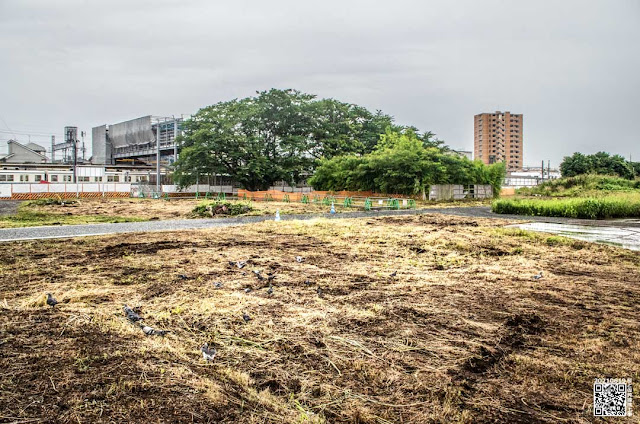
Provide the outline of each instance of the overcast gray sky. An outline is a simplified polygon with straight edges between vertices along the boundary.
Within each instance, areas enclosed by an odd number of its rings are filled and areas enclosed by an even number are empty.
[[[64,125],[76,126],[90,134],[92,127],[148,115],[189,115],[204,106],[271,88],[290,88],[354,103],[393,115],[397,122],[432,131],[454,148],[473,150],[473,114],[501,110],[524,114],[524,165],[535,165],[547,158],[556,166],[564,156],[579,151],[590,153],[602,150],[640,158],[640,0],[468,1],[258,1],[177,1],[162,0],[56,1],[0,0],[0,141],[15,137],[49,146],[51,133],[61,140]]]

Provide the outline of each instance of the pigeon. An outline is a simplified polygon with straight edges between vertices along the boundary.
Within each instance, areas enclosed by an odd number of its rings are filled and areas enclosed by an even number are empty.
[[[309,286],[313,284],[310,280],[305,280],[304,283],[305,285]]]
[[[319,286],[316,291],[317,291],[318,296],[322,298],[323,296],[323,291]]]
[[[47,293],[47,299],[46,301],[47,305],[51,306],[52,308],[56,306],[55,305],[59,303],[55,298],[54,299],[50,293]]]
[[[252,289],[248,287],[244,289],[244,290],[245,293],[249,293],[253,290]]]
[[[242,316],[244,321],[246,322],[244,323],[248,323],[252,318],[245,312],[243,312],[243,316]]]
[[[296,256],[295,258],[296,262],[301,263],[304,261],[304,258],[300,256]]]
[[[266,279],[259,273],[257,273],[256,276],[259,281],[263,281]]]
[[[242,269],[246,264],[246,262],[242,261],[238,261],[237,263],[236,261],[236,266],[240,269]]]
[[[137,313],[125,304],[123,308],[126,316],[129,321],[134,322],[141,321],[142,319]]]
[[[540,270],[539,274],[533,276],[534,281],[535,280],[538,280],[543,278],[543,272],[541,271]]]
[[[268,282],[269,280],[269,282],[274,280],[276,276],[272,274],[270,275],[268,275],[267,280]]]
[[[190,278],[187,275],[183,274],[179,274],[178,277],[179,279],[183,280],[187,280]]]
[[[272,295],[274,291],[272,286],[270,285],[267,291],[268,296],[269,295]]]
[[[391,276],[389,277],[395,277],[397,275],[397,271],[395,271],[389,275]]]
[[[203,355],[203,358],[208,361],[213,361],[217,353],[215,347],[211,346],[211,348],[206,342],[200,349]]]
[[[154,335],[163,337],[169,332],[165,330],[157,330],[151,327],[147,326],[142,326],[141,324],[142,331],[148,336]]]
[[[259,270],[253,270],[252,272],[257,275],[258,275],[262,272]]]
[[[223,286],[224,285],[220,282],[216,282],[215,284],[214,282],[214,287],[217,288],[222,288]]]
[[[236,264],[236,262],[232,261],[230,261],[227,263],[231,266],[237,265]]]

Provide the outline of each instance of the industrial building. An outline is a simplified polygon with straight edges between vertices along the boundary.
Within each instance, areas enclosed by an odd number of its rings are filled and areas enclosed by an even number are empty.
[[[499,162],[505,162],[508,171],[514,171],[521,170],[523,166],[523,114],[513,114],[508,111],[504,112],[497,111],[494,113],[483,113],[474,116],[474,155],[475,159],[479,159],[486,164],[491,164]]]
[[[0,163],[44,163],[48,161],[48,159],[45,155],[45,148],[34,143],[23,144],[14,140],[10,140],[7,142],[8,152],[6,155],[0,155]]]
[[[139,164],[154,165],[159,168],[169,166],[177,159],[178,149],[175,139],[181,132],[182,118],[149,116],[151,115],[123,122],[95,127],[92,130],[92,163],[105,165],[116,164]]]

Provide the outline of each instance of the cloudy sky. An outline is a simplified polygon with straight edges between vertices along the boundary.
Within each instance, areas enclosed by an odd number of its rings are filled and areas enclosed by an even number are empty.
[[[432,131],[454,148],[473,150],[473,114],[503,110],[524,114],[524,165],[536,165],[544,158],[556,166],[564,156],[576,151],[591,152],[602,150],[640,158],[640,0],[419,1],[331,0],[316,1],[197,1],[159,0],[59,1],[0,0],[0,145],[10,138],[50,145],[50,133],[61,139],[64,125],[74,125],[90,134],[93,126],[149,115],[176,115],[193,113],[203,106],[273,88],[290,88],[382,110],[396,118],[397,122]]]

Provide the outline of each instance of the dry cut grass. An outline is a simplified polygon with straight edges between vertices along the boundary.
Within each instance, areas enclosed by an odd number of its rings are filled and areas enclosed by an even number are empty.
[[[603,376],[640,378],[640,330],[636,318],[640,305],[640,256],[620,249],[561,239],[548,244],[546,236],[501,227],[504,221],[425,215],[371,219],[265,223],[242,227],[180,233],[135,234],[61,241],[20,242],[5,245],[0,255],[0,412],[2,420],[76,422],[194,422],[287,423],[318,422],[370,423],[595,422],[591,408],[592,379]],[[145,324],[171,331],[165,338],[148,336],[123,317],[122,304],[140,307]],[[214,363],[205,363],[198,348],[207,341],[219,350]],[[273,296],[252,271],[275,272]],[[54,310],[45,305],[47,291],[62,302]],[[245,269],[230,265],[229,261],[247,261]],[[541,269],[546,277],[536,282],[531,277]],[[247,323],[241,318],[244,311],[253,318]]]

